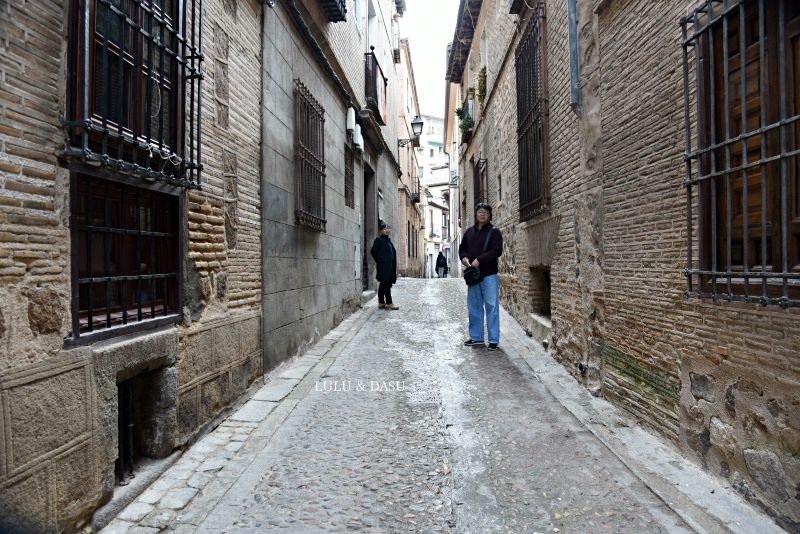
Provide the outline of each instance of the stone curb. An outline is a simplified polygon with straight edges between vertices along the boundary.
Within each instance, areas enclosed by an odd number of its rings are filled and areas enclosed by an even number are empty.
[[[306,396],[318,378],[322,376],[377,308],[377,303],[373,302],[354,312],[328,333],[303,355],[284,363],[265,378],[265,382],[250,399],[244,402],[217,427],[189,447],[177,461],[118,514],[101,532],[107,534],[134,532],[157,532],[172,525],[192,532],[222,498],[255,459],[258,452],[266,446],[276,431],[291,414],[301,399]]]

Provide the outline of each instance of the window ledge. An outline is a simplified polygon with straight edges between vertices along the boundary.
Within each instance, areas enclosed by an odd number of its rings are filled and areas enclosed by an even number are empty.
[[[84,346],[131,334],[146,333],[163,326],[169,326],[177,324],[181,319],[181,314],[173,314],[167,316],[113,327],[95,331],[83,333],[76,337],[69,337],[64,340],[64,349]]]

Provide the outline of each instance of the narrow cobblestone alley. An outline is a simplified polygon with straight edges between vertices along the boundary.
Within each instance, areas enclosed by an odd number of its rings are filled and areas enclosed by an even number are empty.
[[[689,494],[684,507],[672,488],[661,488],[628,464],[551,393],[547,369],[553,359],[530,340],[504,312],[500,352],[462,346],[466,324],[464,286],[460,280],[403,280],[395,288],[400,311],[379,310],[374,300],[346,320],[307,353],[281,370],[244,406],[194,446],[102,532],[261,532],[281,529],[290,532],[363,530],[373,532],[669,532],[778,531],[772,524],[698,472],[686,474],[700,492],[719,501],[705,505]],[[721,507],[734,503],[722,513],[728,524],[709,522],[714,506]],[[612,414],[600,427],[626,426],[623,417]],[[669,453],[655,452],[667,462]],[[588,411],[592,402],[583,400]]]

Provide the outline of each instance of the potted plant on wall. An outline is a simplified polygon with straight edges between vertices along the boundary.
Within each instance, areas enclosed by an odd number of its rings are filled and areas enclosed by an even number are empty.
[[[468,105],[469,100],[465,100],[461,107],[457,108],[455,112],[459,119],[459,127],[462,143],[468,143],[471,137],[474,125],[474,121],[470,113]]]

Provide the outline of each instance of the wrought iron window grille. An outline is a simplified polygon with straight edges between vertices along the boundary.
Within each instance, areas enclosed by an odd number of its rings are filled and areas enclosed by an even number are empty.
[[[538,0],[515,53],[516,84],[518,123],[517,135],[518,143],[520,208],[520,220],[528,220],[550,210],[549,116],[549,107],[547,73],[547,51],[545,3]]]
[[[324,149],[325,142],[324,133],[324,108],[313,96],[309,90],[299,79],[295,79],[295,166],[296,188],[296,219],[298,224],[324,232],[326,224],[325,213],[325,175],[326,171]]]
[[[800,146],[800,90],[795,82],[800,74],[800,5],[790,0],[707,0],[682,20],[684,93],[686,139],[684,187],[687,193],[687,238],[686,297],[795,307],[800,305]]]
[[[66,132],[65,156],[150,181],[156,181],[189,188],[200,188],[202,167],[201,160],[201,144],[203,36],[202,0],[75,0],[72,5],[69,59],[69,95],[67,117],[63,124]]]
[[[133,186],[84,174],[74,173],[72,179],[72,239],[74,250],[72,257],[73,280],[72,343],[77,344],[79,340],[92,334],[91,339],[124,333],[132,327],[178,322],[181,297],[179,216],[181,196]]]

